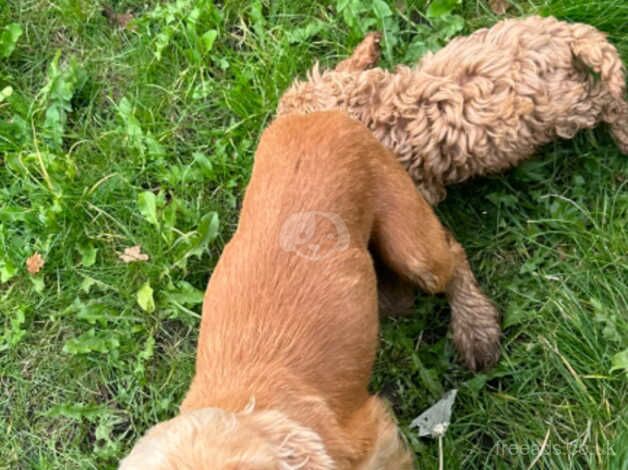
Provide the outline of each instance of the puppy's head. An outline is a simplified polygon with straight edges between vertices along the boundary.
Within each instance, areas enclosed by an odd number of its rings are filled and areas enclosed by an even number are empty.
[[[151,428],[144,437],[140,439],[131,452],[120,464],[120,470],[288,470],[297,469],[320,470],[331,470],[336,467],[326,452],[320,436],[310,429],[300,425],[279,412],[271,410],[235,413],[213,408],[206,408],[185,413]]]

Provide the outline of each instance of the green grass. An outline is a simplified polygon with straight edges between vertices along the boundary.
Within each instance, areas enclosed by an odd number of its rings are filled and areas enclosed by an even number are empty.
[[[426,20],[426,2],[397,1],[360,8],[360,2],[315,3],[287,0],[213,3],[207,0],[178,0],[160,8],[155,0],[113,2],[116,12],[132,11],[136,21],[125,30],[108,23],[98,2],[87,0],[0,0],[0,6],[0,106],[0,467],[15,469],[111,468],[147,427],[174,414],[191,378],[202,291],[224,244],[235,228],[240,198],[248,180],[256,140],[272,115],[281,90],[318,60],[328,65],[345,56],[368,29],[386,29],[384,65],[414,61],[428,49],[440,47],[451,35],[494,23],[498,19],[483,2],[454,3],[453,15]],[[447,332],[448,308],[441,298],[420,297],[414,318],[386,321],[372,388],[390,399],[421,468],[435,468],[438,455],[436,442],[418,438],[407,424],[453,386],[460,390],[444,445],[446,468],[527,468],[548,438],[535,468],[628,469],[628,383],[625,369],[611,371],[613,358],[628,347],[628,236],[628,167],[603,128],[545,147],[537,158],[506,175],[453,187],[438,213],[466,247],[483,286],[505,313],[503,356],[495,370],[475,376],[456,363]],[[536,12],[594,24],[605,31],[628,60],[628,5],[618,0],[530,0],[511,7],[510,16]],[[124,249],[139,243],[150,261],[126,264],[117,258]],[[41,253],[47,264],[37,276],[28,275],[24,262],[35,252]]]

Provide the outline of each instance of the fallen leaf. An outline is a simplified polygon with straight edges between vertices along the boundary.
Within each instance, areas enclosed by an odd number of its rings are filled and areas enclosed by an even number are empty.
[[[26,265],[27,269],[30,274],[34,275],[40,272],[43,267],[45,263],[41,255],[37,252],[36,252],[26,260]]]
[[[149,255],[141,253],[141,245],[136,245],[125,249],[122,254],[119,255],[119,259],[126,263],[145,261],[149,260]]]
[[[113,26],[117,26],[123,29],[127,27],[128,25],[134,18],[133,14],[129,10],[125,13],[117,13],[109,6],[104,6],[102,13],[108,20]]]
[[[489,5],[494,14],[501,15],[502,15],[506,13],[506,11],[510,8],[510,4],[505,0],[490,0]]]
[[[453,389],[449,391],[436,403],[411,422],[410,428],[419,427],[419,436],[443,437],[449,425],[452,413],[452,409],[457,393],[457,389]]]

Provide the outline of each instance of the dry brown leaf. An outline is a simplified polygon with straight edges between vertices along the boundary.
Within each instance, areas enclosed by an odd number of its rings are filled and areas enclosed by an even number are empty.
[[[508,9],[510,8],[510,4],[505,0],[489,0],[489,5],[492,11],[496,14],[501,15],[505,14]]]
[[[119,259],[126,263],[145,261],[149,260],[149,255],[141,253],[141,245],[136,245],[125,249],[123,253],[119,255]]]
[[[36,252],[27,259],[26,263],[27,271],[32,275],[38,274],[43,267],[45,263],[40,253]]]

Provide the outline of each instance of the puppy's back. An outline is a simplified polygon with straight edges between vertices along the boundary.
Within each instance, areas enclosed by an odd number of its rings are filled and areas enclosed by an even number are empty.
[[[286,378],[291,372],[334,397],[367,397],[367,385],[376,348],[378,325],[375,273],[367,247],[374,216],[372,160],[385,151],[364,126],[339,112],[326,112],[277,119],[262,135],[236,233],[225,249],[208,285],[203,312],[197,369],[207,372],[204,389],[217,388],[228,394],[228,389],[265,388],[249,381],[271,380],[279,374]]]

